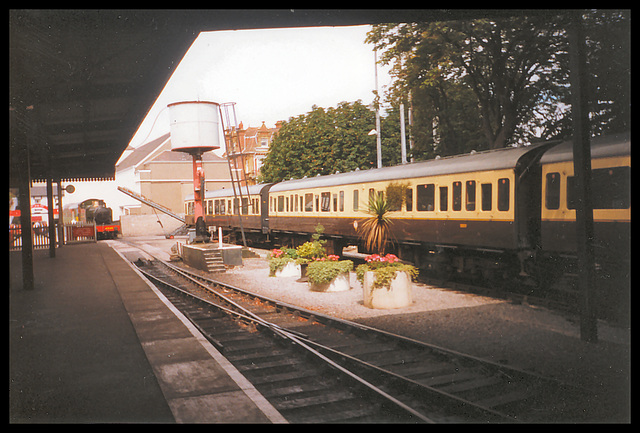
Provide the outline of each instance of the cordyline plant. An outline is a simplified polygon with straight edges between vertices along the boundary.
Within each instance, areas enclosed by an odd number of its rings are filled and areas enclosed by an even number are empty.
[[[358,227],[358,232],[364,244],[365,249],[369,251],[377,251],[377,254],[372,254],[365,258],[366,263],[358,266],[356,270],[358,279],[362,285],[365,272],[372,271],[376,274],[373,288],[387,287],[397,272],[407,272],[414,280],[419,272],[412,265],[400,263],[398,258],[392,254],[384,255],[387,244],[391,239],[391,227],[393,222],[390,217],[392,210],[391,204],[383,194],[375,194],[369,198],[367,213],[371,216],[363,221]],[[404,186],[399,191],[404,191]]]
[[[363,241],[365,249],[369,251],[377,251],[379,255],[384,255],[387,244],[391,237],[391,229],[392,221],[390,217],[391,208],[388,202],[382,194],[376,194],[369,197],[367,212],[371,216],[367,218],[359,225],[357,230],[359,235]]]

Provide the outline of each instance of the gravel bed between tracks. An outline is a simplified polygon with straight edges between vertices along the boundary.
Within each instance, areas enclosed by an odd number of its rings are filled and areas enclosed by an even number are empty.
[[[396,309],[372,309],[364,306],[362,288],[356,277],[355,272],[350,273],[351,289],[343,292],[315,292],[310,290],[307,282],[300,281],[295,277],[270,277],[266,258],[243,258],[243,266],[229,269],[224,273],[216,274],[208,274],[208,276],[219,281],[249,290],[253,292],[314,311],[349,320],[356,320],[391,315],[418,313],[460,308],[472,308],[491,304],[508,303],[509,301],[441,288],[421,283],[414,283],[412,294],[413,303],[408,307]],[[574,326],[558,314],[544,309],[536,309],[538,314],[542,314],[540,326],[551,327],[554,331],[570,335],[574,333]],[[521,305],[523,309],[528,310],[536,307]]]

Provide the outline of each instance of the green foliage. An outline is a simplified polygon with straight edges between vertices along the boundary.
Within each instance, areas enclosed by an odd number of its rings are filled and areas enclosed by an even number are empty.
[[[320,224],[315,227],[315,232],[312,236],[312,241],[308,241],[296,248],[298,258],[295,263],[304,263],[326,257],[327,255],[324,245],[328,241],[320,239],[324,231],[324,227]]]
[[[293,262],[298,258],[297,249],[286,248],[284,249],[274,249],[269,252],[268,259],[269,267],[270,271],[269,276],[275,276],[276,271],[283,269],[288,263]]]
[[[385,190],[385,196],[387,200],[389,207],[390,211],[399,211],[406,200],[406,191],[409,186],[409,182],[390,182],[387,186]]]
[[[359,265],[356,269],[356,275],[359,282],[364,285],[364,276],[366,272],[371,271],[375,273],[375,279],[373,285],[374,289],[385,287],[389,288],[390,283],[394,279],[397,272],[407,272],[412,280],[418,277],[418,270],[413,266],[408,264],[400,263],[398,257],[392,254],[388,254],[385,256],[374,254],[365,258],[366,263]]]
[[[361,264],[356,269],[356,273],[358,280],[361,284],[364,284],[364,274],[369,271],[373,271],[375,275],[375,278],[373,286],[374,289],[382,288],[384,287],[389,288],[390,283],[394,279],[397,272],[407,272],[412,279],[416,278],[418,274],[418,270],[414,266],[407,264],[396,263],[390,265],[377,267],[372,269],[369,264]]]
[[[303,263],[323,257],[326,257],[326,251],[323,245],[318,241],[309,241],[297,247],[298,263]]]
[[[260,182],[278,182],[291,179],[331,174],[338,172],[347,172],[357,169],[368,169],[376,166],[376,138],[367,134],[375,127],[375,113],[359,100],[353,103],[341,102],[337,107],[325,109],[314,105],[309,113],[291,118],[285,122],[270,146],[270,150],[261,169]],[[383,153],[385,166],[399,161],[399,139]],[[382,127],[383,134],[396,134],[390,128]],[[395,131],[400,127],[396,123]]]
[[[367,251],[373,251],[384,255],[387,243],[391,237],[391,229],[392,221],[390,217],[391,208],[387,200],[383,194],[376,194],[369,197],[367,212],[371,216],[363,220],[358,226],[357,232],[362,240]]]
[[[314,261],[308,264],[306,275],[311,283],[319,284],[328,283],[340,274],[353,270],[353,262],[349,260],[335,261],[327,260],[329,261]]]
[[[407,101],[410,94],[413,110],[413,124],[411,132],[414,142],[413,152],[416,159],[431,158],[438,154],[442,156],[505,146],[510,144],[570,136],[572,132],[569,92],[568,19],[570,14],[535,14],[466,21],[375,24],[367,36],[366,42],[375,44],[383,64],[391,64],[395,80],[387,96],[394,105]],[[584,10],[582,16],[587,55],[590,88],[584,92],[589,97],[592,134],[630,129],[630,13],[626,10],[592,10]]]
[[[294,260],[290,257],[284,256],[286,257],[273,257],[269,259],[269,276],[275,276],[276,272],[282,269],[289,263],[294,262]]]

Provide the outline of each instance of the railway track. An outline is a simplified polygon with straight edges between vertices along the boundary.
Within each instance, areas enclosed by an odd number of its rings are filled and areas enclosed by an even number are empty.
[[[139,261],[135,264],[202,332],[291,423],[353,422],[435,422],[475,423],[482,422],[567,422],[584,420],[584,411],[580,403],[585,391],[546,378],[508,367],[290,305],[250,293],[239,288],[222,284],[155,258],[149,261]]]

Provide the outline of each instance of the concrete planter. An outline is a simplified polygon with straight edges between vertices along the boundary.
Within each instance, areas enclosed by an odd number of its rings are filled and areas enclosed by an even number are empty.
[[[373,288],[373,284],[375,280],[375,272],[369,271],[364,274],[363,293],[363,302],[366,307],[378,309],[393,309],[406,307],[412,304],[412,300],[411,291],[412,283],[410,275],[405,272],[397,272],[389,287]]]
[[[301,272],[300,265],[296,264],[293,262],[288,262],[282,269],[276,270],[275,275],[277,277],[295,277],[300,278]]]
[[[309,280],[309,286],[311,291],[326,292],[334,292],[345,291],[350,289],[350,276],[349,272],[345,272],[338,275],[333,279],[329,282],[323,283],[314,283]]]

